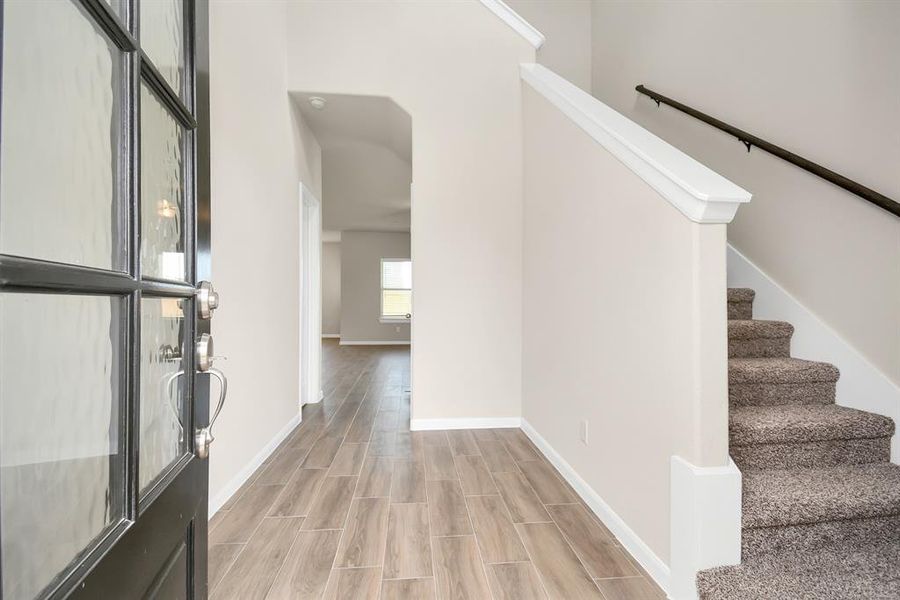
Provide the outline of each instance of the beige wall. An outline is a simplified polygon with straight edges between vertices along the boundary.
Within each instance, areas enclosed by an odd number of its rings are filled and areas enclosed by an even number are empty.
[[[505,3],[544,35],[546,39],[537,54],[537,61],[586,91],[591,92],[591,0],[505,0]]]
[[[340,334],[341,328],[341,242],[325,242],[322,246],[322,335],[329,335]]]
[[[741,209],[728,230],[729,241],[837,332],[896,383],[900,383],[900,220],[851,194],[756,149],[749,153],[735,139],[671,109],[661,108],[633,91],[639,82],[835,170],[893,198],[900,198],[900,111],[897,104],[900,85],[900,2],[765,3],[761,2],[638,2],[596,1],[593,6],[593,94],[754,194],[753,203]]]
[[[669,459],[676,454],[696,466],[721,466],[727,462],[727,387],[725,291],[725,225],[693,223],[645,182],[531,88],[525,90],[523,305],[523,417],[536,431],[651,549],[664,562],[669,563]],[[580,426],[588,422],[588,445],[581,443]]]
[[[317,141],[290,108],[285,78],[286,36],[286,5],[281,2],[212,2],[210,7],[211,93],[211,151],[213,280],[221,295],[221,306],[211,322],[217,353],[230,359],[221,365],[229,377],[229,398],[214,431],[216,438],[210,457],[210,498],[214,498],[299,413],[299,184],[301,180],[321,198],[321,156]],[[253,44],[235,44],[236,39],[251,39]]]
[[[340,307],[340,324],[341,342],[410,341],[410,324],[381,323],[379,319],[381,307],[381,258],[410,258],[410,233],[366,232],[354,232],[342,231],[340,277],[343,296]]]
[[[413,177],[415,184],[411,222],[416,311],[412,350],[413,374],[413,419],[514,417],[521,413],[521,132],[519,62],[534,62],[534,49],[479,2],[294,2],[288,8],[290,90],[389,96],[411,115],[413,134]],[[491,293],[460,294],[460,289]]]

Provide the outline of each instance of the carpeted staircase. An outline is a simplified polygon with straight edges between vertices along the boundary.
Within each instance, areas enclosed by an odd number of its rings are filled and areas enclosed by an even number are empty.
[[[794,328],[787,322],[752,320],[753,289],[728,290],[730,431],[730,453],[743,475],[742,564],[712,569],[698,573],[698,591],[702,600],[821,599],[900,599],[900,466],[889,463],[894,421],[882,416],[835,405],[835,387],[840,373],[834,365],[791,358],[789,345]]]

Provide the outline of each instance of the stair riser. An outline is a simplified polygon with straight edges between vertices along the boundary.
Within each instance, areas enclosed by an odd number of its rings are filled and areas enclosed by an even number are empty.
[[[728,302],[727,305],[728,309],[727,312],[729,320],[748,320],[752,319],[752,303],[748,302]]]
[[[797,404],[830,404],[835,402],[835,382],[807,382],[805,383],[779,384],[767,383],[745,383],[729,385],[729,402],[733,406],[763,405],[767,406]]]
[[[739,468],[761,468],[778,469],[799,467],[830,466],[873,463],[890,461],[890,437],[869,439],[836,440],[788,444],[759,444],[738,446],[730,445],[730,455]]]
[[[728,358],[785,358],[790,356],[790,338],[755,338],[751,339],[730,339],[728,343]]]
[[[828,521],[811,524],[776,527],[743,529],[742,534],[742,561],[769,555],[787,552],[799,552],[810,553],[832,544],[844,546],[848,545],[869,544],[882,541],[897,540],[900,530],[900,514],[886,517],[837,521]]]

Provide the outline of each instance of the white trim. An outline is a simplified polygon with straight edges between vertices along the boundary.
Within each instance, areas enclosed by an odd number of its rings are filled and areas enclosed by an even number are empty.
[[[671,456],[670,468],[670,578],[669,597],[676,600],[698,600],[696,577],[698,571],[712,567],[739,564],[741,560],[741,544],[742,482],[741,473],[730,458],[726,467],[698,467],[677,456]]]
[[[539,49],[545,42],[545,36],[510,7],[501,0],[480,0],[482,4],[531,44],[535,50]]]
[[[837,386],[837,404],[891,417],[900,425],[900,388],[847,341],[740,252],[729,244],[727,253],[728,283],[729,287],[747,287],[755,290],[756,294],[753,306],[754,318],[780,320],[790,322],[795,328],[791,344],[792,355],[802,358],[832,363],[841,371]],[[900,464],[900,432],[896,432],[892,440],[891,461]]]
[[[498,418],[448,418],[426,419],[411,419],[410,429],[414,431],[444,430],[463,429],[474,429],[517,428],[521,426],[522,420],[518,417],[500,417]]]
[[[341,338],[339,345],[344,346],[353,346],[357,345],[361,346],[376,345],[410,345],[411,341],[395,340],[376,341],[370,340],[346,340]]]
[[[300,405],[318,402],[321,388],[322,370],[321,330],[322,318],[322,270],[321,265],[322,239],[322,217],[321,204],[311,190],[301,182],[300,187],[300,263],[301,267],[300,286],[300,297],[301,301],[299,322],[300,330]]]
[[[520,71],[522,79],[561,111],[596,141],[645,181],[688,218],[699,223],[729,223],[733,218],[739,205],[750,201],[751,194],[648,131],[550,70],[538,64],[521,64]]]
[[[221,508],[240,488],[249,478],[291,433],[301,423],[301,415],[298,413],[236,474],[222,489],[216,496],[209,498],[208,516],[210,520]],[[211,447],[211,460],[215,460],[215,443]]]
[[[333,339],[342,337],[340,333],[332,334],[324,334],[324,333],[320,336],[323,338]]]
[[[410,324],[412,319],[403,317],[385,317],[381,316],[383,317],[379,317],[379,322],[383,324]]]
[[[526,419],[522,419],[521,428],[531,440],[561,474],[584,501],[614,535],[622,545],[641,565],[660,587],[668,593],[670,576],[669,568],[643,541],[613,510],[549,444]]]

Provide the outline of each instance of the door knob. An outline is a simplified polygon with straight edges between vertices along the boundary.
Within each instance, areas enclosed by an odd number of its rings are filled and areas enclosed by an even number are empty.
[[[206,459],[209,454],[209,446],[215,439],[212,433],[212,428],[223,407],[227,392],[227,378],[222,372],[214,368],[210,368],[205,372],[219,380],[220,384],[219,398],[216,409],[211,415],[208,426],[197,429],[195,433],[195,443],[196,455],[201,459]]]
[[[196,293],[199,313],[200,318],[205,319],[210,319],[214,310],[218,308],[219,304],[219,295],[214,289],[210,281],[201,281]]]

